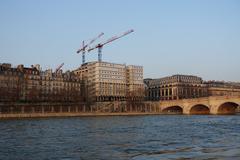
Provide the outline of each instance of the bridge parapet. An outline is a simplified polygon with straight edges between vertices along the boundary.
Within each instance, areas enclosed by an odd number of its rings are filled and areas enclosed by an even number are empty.
[[[147,101],[143,104],[153,112],[166,112],[170,111],[170,112],[175,110],[179,113],[180,109],[183,114],[193,114],[199,112],[199,113],[212,114],[218,114],[229,113],[233,112],[234,108],[237,108],[237,106],[240,106],[240,96],[212,96],[208,97],[205,97],[190,99],[170,100],[166,101]]]
[[[183,110],[183,114],[191,114],[191,109],[192,111],[192,113],[196,113],[198,111],[204,113],[215,114],[219,114],[230,113],[234,112],[234,108],[237,108],[237,106],[240,106],[240,96],[209,96],[211,97],[206,97],[191,99],[174,100],[164,101],[159,102],[159,105],[161,109],[161,111],[168,109],[167,108],[179,106]],[[193,106],[195,110],[193,112]]]

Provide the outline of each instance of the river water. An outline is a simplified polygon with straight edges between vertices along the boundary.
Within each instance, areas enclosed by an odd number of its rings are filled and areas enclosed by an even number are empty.
[[[240,115],[230,116],[218,116],[208,115],[202,116],[172,115],[166,116],[162,115],[156,116],[127,116],[85,117],[63,118],[30,119],[12,120],[0,120],[0,160],[7,160],[17,159],[22,160],[30,160],[34,159],[39,160],[50,159],[75,160],[138,160],[191,159],[223,159],[236,160],[240,159]]]

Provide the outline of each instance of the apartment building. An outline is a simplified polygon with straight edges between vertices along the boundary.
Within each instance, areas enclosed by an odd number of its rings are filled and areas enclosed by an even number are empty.
[[[7,63],[2,63],[4,64],[0,64],[0,102],[13,101],[15,101],[21,98],[22,95],[19,93],[21,93],[24,86],[19,84],[23,84],[23,74],[20,72],[15,68],[11,68],[11,64]]]
[[[40,66],[41,65],[37,65],[29,67],[24,67],[23,65],[19,65],[16,67],[11,67],[11,64],[0,64],[0,102],[13,102],[17,101],[30,102],[77,102],[82,101],[80,79],[73,73],[69,71],[62,73],[62,71],[54,72],[50,69],[45,71],[41,71]]]

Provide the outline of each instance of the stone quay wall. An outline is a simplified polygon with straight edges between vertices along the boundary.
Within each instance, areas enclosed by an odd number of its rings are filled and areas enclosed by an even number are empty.
[[[151,106],[144,103],[138,103],[130,104],[124,101],[122,102],[98,102],[93,104],[79,103],[31,103],[33,104],[27,103],[0,103],[0,119],[11,118],[21,118],[44,117],[63,117],[84,116],[100,116],[117,115],[115,116],[122,115],[135,115],[162,114],[158,109],[158,111],[154,110]]]
[[[240,109],[240,97],[238,96],[231,97],[225,96],[217,96],[215,97],[210,97],[190,99],[177,100],[163,101],[130,101],[132,102],[124,101],[112,101],[106,102],[84,103],[0,103],[0,118],[11,118],[34,117],[46,117],[69,116],[91,116],[118,115],[137,115],[160,114],[223,114],[234,114],[239,113]]]

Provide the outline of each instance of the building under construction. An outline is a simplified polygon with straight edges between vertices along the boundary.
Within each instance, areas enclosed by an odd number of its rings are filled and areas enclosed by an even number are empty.
[[[77,53],[82,53],[82,65],[77,69],[73,72],[84,82],[84,87],[83,89],[88,100],[100,102],[103,101],[123,101],[128,100],[135,101],[142,100],[144,97],[143,72],[143,67],[141,66],[129,65],[106,62],[102,61],[102,48],[106,45],[133,32],[133,30],[131,29],[117,36],[113,36],[104,42],[99,43],[93,47],[89,46],[94,42],[105,34],[101,32],[97,37],[93,38],[89,43],[85,44],[84,40],[81,47],[81,48],[77,50]],[[85,58],[86,50],[88,53],[96,49],[98,50],[98,61],[90,62],[85,63]]]
[[[86,93],[88,97],[91,101],[119,101],[132,100],[136,101],[144,99],[143,71],[143,66],[128,65],[105,62],[94,61],[96,62],[91,62],[83,64],[81,67],[74,71],[74,72],[84,83]]]

